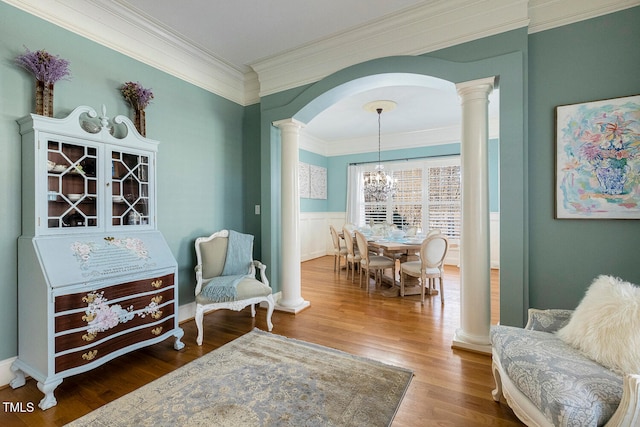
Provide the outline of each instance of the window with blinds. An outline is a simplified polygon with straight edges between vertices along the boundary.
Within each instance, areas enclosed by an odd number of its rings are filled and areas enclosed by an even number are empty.
[[[428,167],[427,172],[427,213],[429,229],[440,229],[442,233],[453,239],[459,239],[461,226],[461,177],[459,165]]]
[[[415,226],[423,230],[438,229],[452,239],[459,239],[461,226],[461,186],[460,163],[459,157],[454,158],[417,160],[385,165],[385,169],[392,177],[396,184],[396,193],[385,202],[379,202],[369,201],[365,199],[362,214],[365,223],[378,223],[383,222],[392,223],[401,228]]]

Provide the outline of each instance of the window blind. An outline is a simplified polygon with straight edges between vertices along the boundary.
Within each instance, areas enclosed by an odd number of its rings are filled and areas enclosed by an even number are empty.
[[[364,200],[360,223],[392,223],[401,228],[414,226],[426,231],[430,229],[439,229],[451,239],[459,239],[461,227],[461,187],[460,160],[458,156],[445,159],[427,159],[385,164],[385,169],[392,177],[396,184],[396,193],[385,202],[377,202]],[[363,172],[363,179],[372,172]]]

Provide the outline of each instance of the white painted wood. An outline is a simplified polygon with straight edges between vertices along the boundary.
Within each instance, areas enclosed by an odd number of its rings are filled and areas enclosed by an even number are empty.
[[[300,220],[301,257],[301,262],[327,255],[328,253],[332,253],[333,246],[329,239],[331,246],[327,247],[327,236],[329,232],[329,225],[325,213],[322,212],[318,213],[300,213]]]
[[[300,223],[299,219],[300,215],[299,189],[298,185],[299,146],[300,130],[303,124],[293,119],[286,119],[274,123],[281,131],[281,254],[281,286],[282,298],[277,301],[276,309],[296,313],[309,306],[309,302],[305,301],[301,295],[300,236],[299,231]]]
[[[463,0],[453,0],[436,4],[426,3],[420,7],[412,8],[392,16],[322,40],[318,42],[292,49],[286,53],[259,60],[250,65],[258,73],[261,85],[260,96],[264,96],[317,81],[341,69],[372,59],[396,55],[418,55],[476,39],[523,27],[528,24],[527,0],[496,0],[489,4]]]
[[[15,378],[9,384],[14,388],[24,385],[26,375],[33,376],[44,396],[38,405],[43,411],[57,404],[53,391],[66,377],[93,369],[125,353],[174,337],[174,347],[177,351],[185,346],[180,340],[183,334],[178,322],[177,263],[163,237],[156,228],[155,213],[155,158],[158,142],[142,137],[128,118],[121,116],[108,120],[104,106],[99,124],[86,130],[80,125],[85,117],[96,118],[97,114],[91,107],[78,107],[66,118],[58,119],[32,115],[19,121],[23,150],[23,230],[18,242],[18,356],[10,366]],[[112,178],[112,151],[131,154],[131,174],[137,170],[138,155],[149,158],[149,168],[142,173],[148,183],[149,222],[115,226],[112,222],[113,205],[111,189],[118,178]],[[63,196],[80,181],[88,182],[89,176],[96,187],[82,195],[96,200],[86,201],[96,208],[96,224],[90,227],[61,227],[48,225],[49,206],[48,193],[52,182]],[[75,176],[63,177],[72,170],[67,165],[59,176],[48,171],[49,155],[53,155],[49,147],[49,141],[70,144],[84,153],[95,153],[95,173],[72,172]],[[90,324],[102,308],[118,315],[118,324]],[[100,308],[88,309],[98,293],[113,291],[115,302],[106,300]],[[114,138],[109,131],[115,124],[126,136]],[[133,299],[138,297],[145,301],[146,306],[133,307]],[[78,164],[69,150],[67,162]],[[63,200],[62,205],[74,209],[82,209]],[[67,303],[67,296],[75,294],[73,303]],[[116,333],[108,332],[116,326],[123,328]],[[117,339],[126,336],[125,342]]]
[[[460,308],[461,326],[456,332],[452,345],[462,347],[466,344],[486,346],[486,352],[490,352],[489,330],[490,326],[490,261],[488,173],[488,95],[493,89],[494,77],[457,84],[457,88],[462,102],[462,118],[461,159],[462,181],[461,275],[461,303]]]
[[[500,268],[500,212],[491,212],[489,216],[490,250],[490,264],[491,268],[496,269]]]

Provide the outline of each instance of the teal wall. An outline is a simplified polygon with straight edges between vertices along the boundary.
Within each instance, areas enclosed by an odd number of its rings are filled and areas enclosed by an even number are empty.
[[[262,240],[260,231],[261,227],[261,215],[255,213],[255,206],[261,204],[260,190],[261,170],[260,145],[260,104],[255,104],[245,108],[243,124],[243,169],[242,180],[244,183],[243,194],[244,192],[244,233],[254,234],[254,258],[260,260]]]
[[[243,229],[247,218],[253,231],[259,230],[259,221],[253,214],[253,204],[259,204],[259,158],[247,159],[243,146],[243,130],[255,129],[249,137],[248,150],[253,146],[253,155],[259,152],[259,107],[248,107],[246,120],[244,107],[199,88],[0,2],[0,133],[0,274],[0,361],[17,355],[17,240],[21,233],[21,152],[17,121],[34,110],[34,83],[31,75],[13,64],[14,57],[24,52],[24,45],[31,50],[45,49],[70,61],[72,79],[55,85],[54,114],[60,118],[79,105],[88,105],[98,109],[105,103],[108,116],[130,113],[117,88],[125,81],[140,81],[143,86],[152,88],[156,97],[146,111],[148,137],[160,141],[157,164],[158,176],[158,224],[179,264],[179,299],[181,304],[193,301],[193,268],[195,260],[193,242],[197,236],[208,234],[220,228]],[[246,203],[251,205],[251,215],[245,216],[244,191],[252,183]]]
[[[372,162],[377,161],[378,151],[373,152],[326,157],[315,153],[311,153],[305,150],[300,150],[300,161],[328,168],[328,191],[327,200],[319,201],[302,198],[300,206],[301,212],[346,212],[347,176],[348,166],[353,163]],[[460,155],[460,143],[422,147],[416,148],[381,151],[381,158],[382,162],[402,159],[412,159],[430,157],[436,158],[443,156]],[[499,141],[492,138],[489,142],[489,203],[491,212],[499,212]]]
[[[530,298],[532,306],[544,308],[551,307],[574,308],[590,283],[598,274],[611,274],[640,285],[640,269],[638,263],[640,228],[640,220],[554,220],[554,153],[555,145],[554,132],[555,106],[630,95],[640,94],[640,6],[613,14],[534,34],[529,37],[529,160]]]

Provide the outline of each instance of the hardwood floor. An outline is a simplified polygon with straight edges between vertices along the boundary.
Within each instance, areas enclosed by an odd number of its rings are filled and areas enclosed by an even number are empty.
[[[310,308],[296,315],[277,312],[273,315],[274,333],[324,345],[413,370],[415,375],[396,415],[392,426],[523,426],[505,403],[499,404],[492,400],[491,391],[494,387],[490,356],[451,349],[452,336],[459,325],[459,300],[458,269],[447,266],[445,282],[445,306],[441,305],[439,296],[429,297],[422,307],[417,296],[391,298],[380,295],[371,281],[370,294],[359,288],[357,275],[354,283],[333,271],[333,257],[324,257],[302,263],[302,296],[311,303]],[[204,345],[200,347],[195,344],[196,330],[193,320],[183,323],[185,348],[178,352],[172,349],[172,340],[122,356],[92,371],[65,379],[55,392],[58,405],[43,412],[36,406],[42,396],[33,379],[29,379],[26,385],[14,391],[8,386],[0,390],[0,399],[3,403],[0,419],[0,426],[61,426],[207,353],[256,327],[266,330],[265,311],[259,309],[255,319],[250,318],[249,308],[241,312],[219,311],[205,315]],[[498,307],[498,273],[492,271],[492,307]],[[492,310],[492,323],[496,323],[499,317],[497,310]],[[16,411],[21,404],[24,412]],[[36,409],[29,413],[29,405]]]

